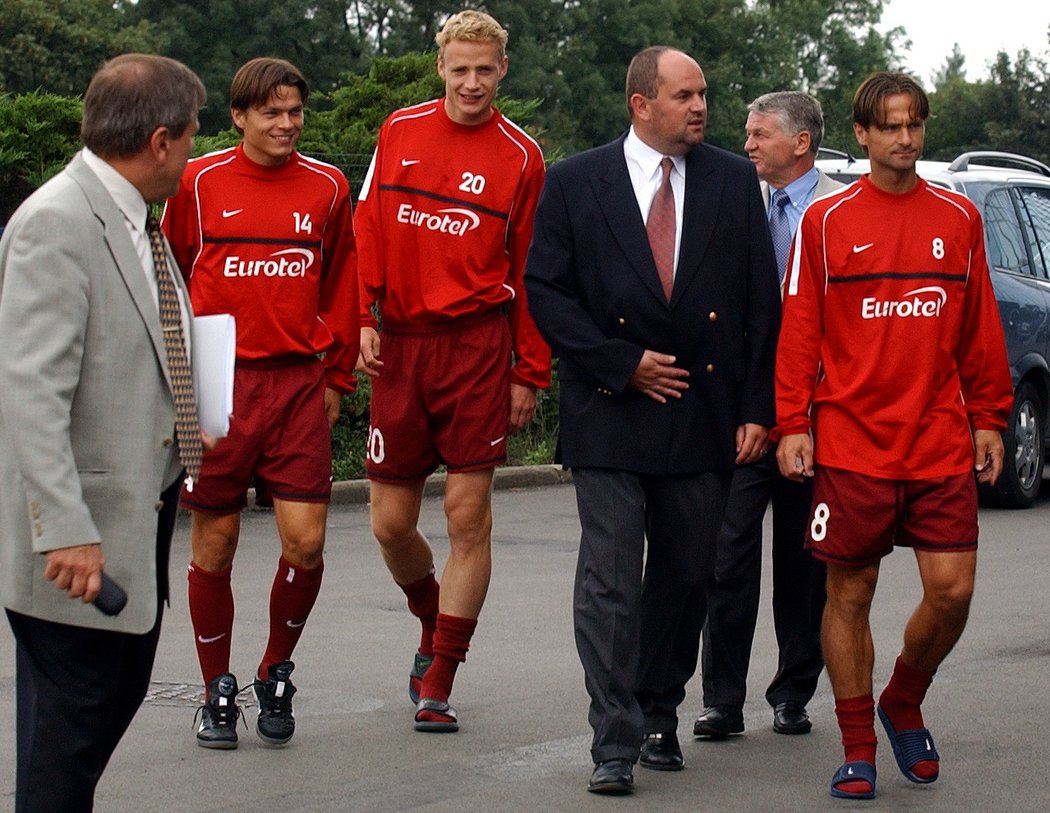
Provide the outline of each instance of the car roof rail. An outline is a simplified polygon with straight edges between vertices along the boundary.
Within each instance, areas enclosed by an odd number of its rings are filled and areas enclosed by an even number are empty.
[[[993,151],[970,151],[958,156],[948,167],[949,172],[967,171],[971,163],[988,166],[998,166],[1004,164],[1010,167],[1023,169],[1050,177],[1050,167],[1035,159],[1012,153]]]
[[[848,165],[855,162],[856,159],[848,152],[826,147],[819,147],[817,155],[818,158],[840,159],[846,159]]]

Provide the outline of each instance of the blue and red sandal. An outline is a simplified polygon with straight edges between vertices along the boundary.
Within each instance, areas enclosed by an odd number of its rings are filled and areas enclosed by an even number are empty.
[[[836,772],[831,782],[830,791],[831,796],[838,798],[863,800],[876,798],[876,768],[872,763],[861,761],[851,761],[843,764]],[[856,781],[866,781],[870,786],[870,790],[865,792],[858,792],[846,791],[839,788],[841,784]]]
[[[916,764],[925,761],[931,761],[939,763],[940,759],[929,730],[925,728],[897,731],[880,705],[876,710],[888,736],[898,767],[905,778],[915,783],[928,784],[936,781],[938,775],[928,778],[917,776],[912,770]]]

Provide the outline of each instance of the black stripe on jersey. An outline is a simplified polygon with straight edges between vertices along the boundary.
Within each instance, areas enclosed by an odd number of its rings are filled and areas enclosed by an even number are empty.
[[[865,282],[883,279],[918,280],[934,280],[954,282],[966,282],[968,276],[964,274],[951,274],[931,273],[887,272],[883,273],[850,276],[846,277],[828,277],[827,284],[841,284],[859,282]]]
[[[219,244],[231,244],[235,243],[244,244],[282,245],[312,248],[321,248],[324,243],[320,240],[291,240],[279,238],[239,237],[220,237],[206,236],[202,239],[204,243]]]
[[[379,190],[399,192],[415,195],[443,202],[464,206],[473,210],[505,220],[509,219],[509,214],[479,205],[471,201],[445,196],[415,188],[397,185],[381,185]]]

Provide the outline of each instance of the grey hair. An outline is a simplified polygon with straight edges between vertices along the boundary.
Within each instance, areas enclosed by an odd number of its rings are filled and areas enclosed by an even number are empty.
[[[810,94],[796,91],[779,91],[758,96],[747,108],[750,113],[777,115],[782,130],[788,135],[793,136],[805,130],[810,136],[810,151],[816,155],[824,136],[824,120],[821,106],[818,100]]]

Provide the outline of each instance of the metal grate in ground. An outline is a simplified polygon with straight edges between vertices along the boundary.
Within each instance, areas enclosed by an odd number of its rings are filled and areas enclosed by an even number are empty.
[[[158,706],[166,706],[195,708],[203,703],[203,690],[200,684],[193,684],[153,681],[150,685],[143,703]],[[253,692],[246,692],[238,696],[238,704],[243,708],[253,707],[256,705]]]

